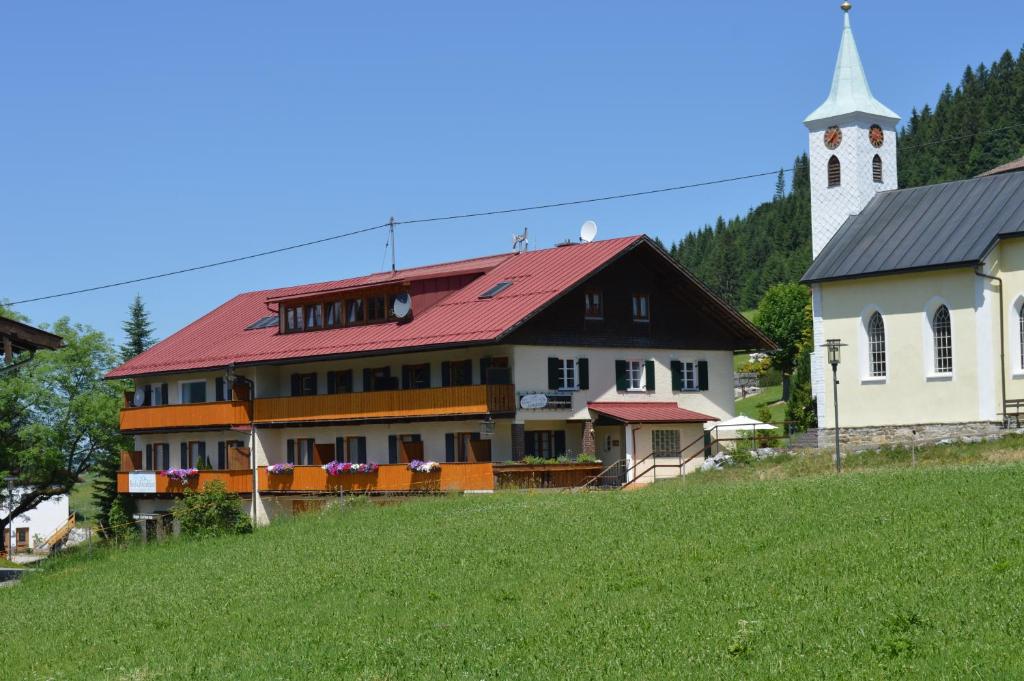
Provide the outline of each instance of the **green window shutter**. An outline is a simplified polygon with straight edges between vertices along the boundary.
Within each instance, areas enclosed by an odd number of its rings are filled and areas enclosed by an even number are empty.
[[[227,468],[226,463],[226,444],[223,440],[218,442],[217,463],[217,469],[222,470]]]
[[[553,432],[553,450],[552,455],[556,458],[565,454],[566,452],[566,434],[564,430],[558,430]]]
[[[560,387],[559,382],[559,372],[561,360],[554,357],[549,357],[547,362],[548,366],[548,388],[551,390],[556,390]]]
[[[296,373],[291,375],[291,396],[299,396],[301,393],[301,378],[299,374]]]
[[[671,379],[672,391],[678,392],[683,390],[683,367],[682,362],[674,360],[671,363]]]
[[[700,391],[707,391],[709,388],[709,378],[708,365],[707,361],[700,361],[698,364],[698,386]]]
[[[155,463],[153,459],[153,451],[151,443],[146,445],[145,455],[144,468],[148,470],[155,468]]]
[[[398,464],[398,440],[396,435],[388,435],[388,448],[389,464]]]
[[[188,468],[188,446],[187,442],[182,442],[180,446],[180,468]]]
[[[363,384],[362,389],[364,392],[373,390],[372,381],[372,371],[368,368],[363,368]]]
[[[334,371],[328,371],[327,374],[327,394],[335,394],[337,391],[337,373]]]
[[[589,389],[589,362],[587,358],[579,358],[577,362],[578,382],[578,386],[581,390],[585,390]]]
[[[357,463],[363,464],[367,463],[367,442],[366,437],[362,436],[355,439],[357,451]]]
[[[442,362],[441,368],[442,374],[442,387],[449,387],[451,384],[451,363],[446,361],[447,362]]]
[[[445,461],[450,463],[455,461],[455,437],[454,433],[445,433],[445,441],[446,455]]]
[[[655,391],[655,364],[653,360],[649,360],[645,362],[646,391]]]
[[[620,391],[624,391],[628,390],[627,366],[627,362],[623,360],[615,360],[616,389]]]
[[[480,383],[485,385],[488,384],[487,373],[491,365],[491,357],[485,357],[480,359],[479,363],[480,369]]]
[[[287,463],[295,464],[295,439],[287,439]]]
[[[223,377],[217,377],[215,380],[215,401],[225,401],[225,392],[224,388],[225,384]]]
[[[344,452],[345,441],[343,436],[337,436],[335,443],[335,461],[339,462],[343,462],[345,459],[345,450]]]

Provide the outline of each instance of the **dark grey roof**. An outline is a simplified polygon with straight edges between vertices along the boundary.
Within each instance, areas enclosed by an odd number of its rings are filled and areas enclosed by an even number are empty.
[[[998,237],[1024,233],[1024,171],[915,188],[882,192],[875,196],[861,213],[848,219],[820,253],[802,279],[806,283],[903,271],[969,265],[979,263]]]

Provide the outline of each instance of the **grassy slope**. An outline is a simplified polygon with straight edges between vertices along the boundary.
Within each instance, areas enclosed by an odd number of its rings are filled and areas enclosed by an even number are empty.
[[[735,414],[740,415],[745,415],[755,419],[759,417],[758,413],[761,407],[769,405],[769,410],[772,415],[772,422],[781,422],[785,420],[785,404],[780,402],[782,391],[782,385],[768,386],[760,393],[754,396],[743,399],[735,400]]]
[[[79,515],[82,520],[80,524],[84,526],[92,526],[95,520],[96,508],[94,500],[92,496],[95,489],[95,475],[88,473],[83,476],[82,481],[75,486],[69,498],[69,507],[71,511]]]
[[[17,679],[391,679],[892,678],[1018,678],[1024,674],[1019,648],[1024,622],[1019,606],[1024,557],[1018,522],[1024,512],[1024,467],[1017,463],[934,468],[928,464],[1018,458],[1003,445],[987,444],[968,448],[921,451],[919,469],[904,469],[908,454],[887,452],[850,458],[848,468],[885,466],[887,470],[827,476],[828,457],[783,460],[716,474],[705,474],[631,493],[503,494],[418,500],[387,507],[359,505],[279,523],[250,537],[171,543],[60,560],[16,588],[0,590],[0,609],[12,633],[0,648],[0,667]]]

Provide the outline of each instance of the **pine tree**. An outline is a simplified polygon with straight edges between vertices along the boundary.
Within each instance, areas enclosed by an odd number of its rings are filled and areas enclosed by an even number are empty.
[[[136,296],[129,309],[129,318],[123,323],[122,328],[126,336],[126,342],[121,347],[120,352],[122,361],[127,361],[140,354],[155,344],[156,340],[153,336],[153,328],[147,311],[140,295]]]
[[[785,171],[781,168],[777,177],[777,179],[775,192],[773,200],[778,201],[785,197]]]

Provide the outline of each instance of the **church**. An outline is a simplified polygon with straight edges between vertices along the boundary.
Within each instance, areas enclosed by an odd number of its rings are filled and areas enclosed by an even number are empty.
[[[849,22],[851,3],[845,2],[843,34],[830,93],[824,103],[803,121],[809,131],[812,208],[812,265],[801,280],[811,287],[815,352],[811,356],[812,390],[818,405],[819,436],[823,446],[833,441],[837,415],[841,439],[851,449],[888,442],[918,442],[992,434],[1018,425],[1024,398],[1024,238],[1024,158],[968,180],[900,190],[897,186],[897,115],[872,95]],[[825,346],[828,339],[842,343],[834,377]]]

